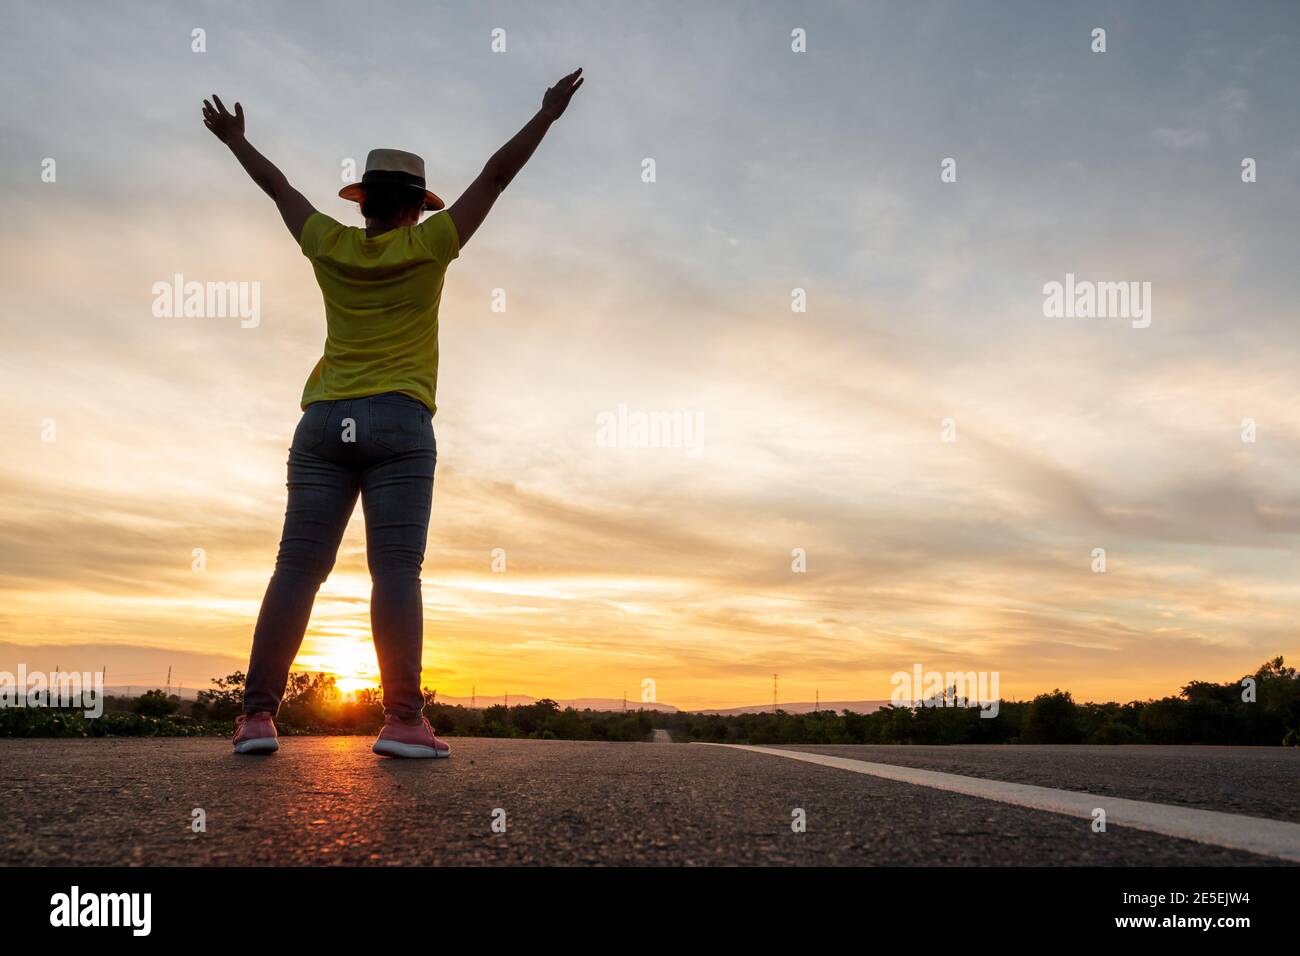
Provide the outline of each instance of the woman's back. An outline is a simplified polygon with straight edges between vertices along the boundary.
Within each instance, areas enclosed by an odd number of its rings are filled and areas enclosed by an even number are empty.
[[[438,312],[446,268],[460,251],[455,227],[448,213],[437,213],[414,227],[400,227],[369,238],[364,229],[344,226],[322,213],[313,213],[306,222],[299,240],[303,253],[311,262],[325,302],[327,336],[323,355],[309,377],[301,401],[303,409],[317,401],[350,398],[396,391],[409,395],[435,411],[438,358]]]
[[[491,159],[453,206],[419,223],[420,214],[444,209],[444,202],[427,187],[423,158],[406,150],[371,149],[362,178],[341,188],[339,197],[359,203],[368,228],[346,227],[320,212],[244,137],[245,117],[239,102],[232,115],[217,96],[203,104],[204,125],[228,146],[252,179],[274,200],[285,225],[312,264],[324,301],[328,329],[324,353],[307,382],[287,466],[288,501],[276,564],[255,627],[241,715],[232,743],[237,754],[268,754],[280,748],[274,721],[319,588],[331,571],[358,497],[365,515],[367,562],[372,576],[371,620],[382,685],[385,725],[371,749],[384,757],[446,758],[451,750],[423,717],[423,607],[420,575],[428,536],[437,448],[432,426],[438,370],[438,311],[446,271],[583,83],[578,69],[547,90],[540,109]]]

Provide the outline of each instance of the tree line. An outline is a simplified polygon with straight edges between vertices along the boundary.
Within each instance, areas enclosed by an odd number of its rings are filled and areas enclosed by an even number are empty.
[[[1235,682],[1192,681],[1177,696],[1125,703],[1076,703],[1069,691],[1055,690],[1028,701],[1000,701],[996,717],[982,717],[978,707],[947,706],[947,699],[931,698],[929,706],[889,707],[865,714],[824,710],[797,715],[781,711],[731,715],[706,715],[686,712],[598,711],[563,708],[548,698],[531,704],[474,709],[438,703],[435,692],[426,688],[426,714],[441,735],[540,739],[646,741],[656,727],[668,730],[676,743],[696,741],[758,744],[1149,744],[1300,745],[1300,676],[1278,656]],[[88,719],[77,709],[14,707],[0,709],[0,737],[211,736],[232,734],[236,716],[241,712],[245,674],[239,672],[217,679],[192,702],[154,689],[134,698],[107,697],[102,717]],[[368,689],[344,700],[329,674],[293,673],[276,724],[282,734],[376,734],[383,723],[381,692]]]
[[[1287,667],[1279,656],[1239,680],[1219,684],[1196,680],[1184,686],[1178,696],[1126,703],[1076,703],[1069,692],[1057,689],[1024,702],[1000,701],[996,716],[984,717],[976,707],[944,706],[941,699],[931,698],[931,706],[886,707],[869,714],[823,711],[795,715],[781,711],[736,715],[670,714],[656,722],[679,740],[757,744],[1176,744],[1300,746],[1300,679],[1295,668]]]

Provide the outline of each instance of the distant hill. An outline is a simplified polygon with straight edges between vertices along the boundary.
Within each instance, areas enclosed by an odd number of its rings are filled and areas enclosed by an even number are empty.
[[[596,711],[617,711],[623,709],[623,701],[619,699],[587,698],[581,698],[556,702],[562,707],[572,707],[577,710],[590,709]],[[629,699],[626,704],[627,710],[637,710],[642,709],[651,711],[677,713],[680,709],[672,705],[655,702],[642,702],[638,700]]]
[[[156,689],[161,690],[165,689],[164,686],[144,683],[135,685],[106,685],[104,689],[105,696],[120,697],[137,697],[150,690]],[[184,700],[196,700],[198,691],[203,688],[172,686],[172,696],[177,696]]]
[[[888,700],[859,700],[857,701],[822,701],[818,704],[813,702],[780,702],[778,706],[781,711],[792,714],[804,714],[811,713],[815,710],[840,712],[848,710],[861,714],[872,713],[892,703]],[[774,710],[771,703],[760,705],[752,705],[733,708],[690,711],[706,715],[734,715],[767,712]]]
[[[782,711],[793,714],[807,714],[817,709],[839,713],[846,709],[861,714],[871,713],[891,703],[887,700],[858,700],[854,701],[781,702],[779,706]],[[773,710],[770,703],[719,709],[685,709],[661,702],[647,703],[629,699],[625,705],[628,711],[642,709],[667,713],[693,713],[707,715],[734,715],[767,712]],[[619,698],[579,698],[555,701],[562,708],[571,707],[578,710],[621,711],[625,703]],[[441,695],[437,696],[437,702],[453,706],[470,706],[472,698]],[[478,695],[475,704],[479,709],[504,704],[504,697]],[[510,706],[533,704],[538,699],[527,695],[510,694],[509,700]]]
[[[864,714],[871,713],[890,703],[886,700],[860,700],[856,701],[823,701],[816,705],[812,702],[780,702],[780,709],[791,714],[810,714],[817,706],[823,711],[841,712],[845,709]],[[641,709],[666,713],[688,712],[709,715],[734,715],[767,712],[773,710],[770,703],[718,709],[694,709],[687,711],[670,704],[659,702],[644,703],[629,697],[625,708],[630,711]],[[555,700],[561,708],[571,707],[578,710],[617,712],[624,709],[624,701],[620,698],[577,698]],[[505,704],[503,695],[480,695],[475,698],[439,694],[436,699],[437,703],[453,706],[470,707],[472,699],[478,709]],[[125,696],[130,689],[130,696],[135,697],[153,688],[151,684],[129,686],[123,685],[105,686],[107,696]],[[511,706],[535,704],[539,698],[522,694],[511,694],[508,699]],[[186,700],[195,700],[197,688],[173,686],[172,691]]]
[[[556,703],[562,708],[572,707],[577,710],[589,709],[594,711],[615,712],[624,710],[624,701],[620,698],[580,698],[576,699],[557,699]],[[437,703],[449,705],[470,707],[472,699],[477,709],[502,705],[506,702],[503,696],[479,695],[475,698],[439,694],[436,699]],[[671,705],[653,702],[646,703],[630,698],[626,702],[626,709],[630,711],[642,709],[660,712],[677,713],[680,709]],[[536,703],[538,699],[532,696],[510,694],[509,703],[511,707]]]

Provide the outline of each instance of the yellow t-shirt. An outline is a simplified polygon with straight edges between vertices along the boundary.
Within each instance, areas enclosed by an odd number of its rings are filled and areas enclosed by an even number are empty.
[[[440,211],[414,227],[402,227],[368,239],[364,229],[344,226],[318,211],[308,218],[299,240],[302,251],[311,262],[324,299],[327,332],[324,353],[308,378],[301,401],[303,409],[317,401],[359,397],[393,391],[410,395],[434,411],[438,364],[438,311],[447,265],[459,255],[459,239],[449,214]]]

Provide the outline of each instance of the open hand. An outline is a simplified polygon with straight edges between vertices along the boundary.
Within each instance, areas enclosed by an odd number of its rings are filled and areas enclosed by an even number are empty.
[[[205,98],[203,108],[204,125],[224,144],[244,136],[245,124],[244,113],[240,103],[235,102],[235,111],[233,115],[228,112],[219,97],[214,93],[212,97],[215,107]]]
[[[542,106],[542,112],[552,120],[558,119],[563,113],[567,107],[571,98],[584,81],[581,77],[582,68],[579,69],[561,79],[544,94]]]

